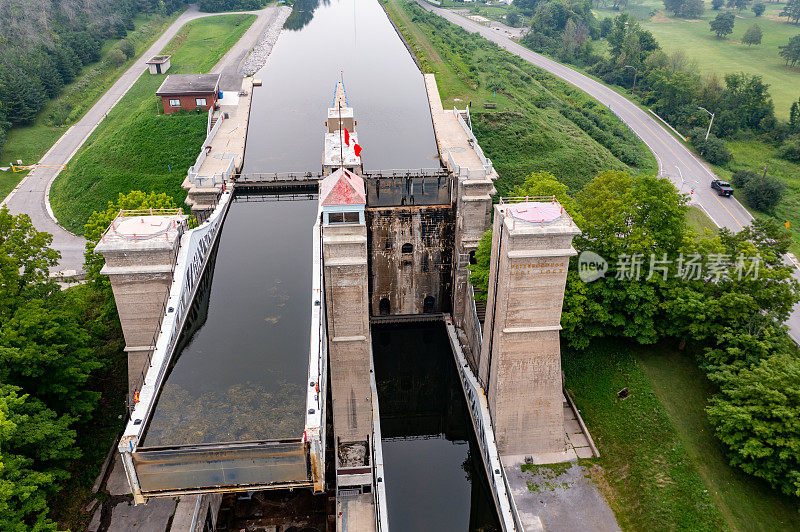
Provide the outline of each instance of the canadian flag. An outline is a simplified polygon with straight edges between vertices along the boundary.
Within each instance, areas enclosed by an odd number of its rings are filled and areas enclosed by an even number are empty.
[[[343,128],[344,130],[344,140],[345,144],[349,146],[350,144],[350,134],[347,128]]]
[[[360,156],[362,149],[360,145],[356,143],[355,145],[354,143],[354,151],[356,156],[359,157],[361,157]]]

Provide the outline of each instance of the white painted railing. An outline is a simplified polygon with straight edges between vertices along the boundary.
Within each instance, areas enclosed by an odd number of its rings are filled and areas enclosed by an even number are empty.
[[[510,491],[497,448],[493,430],[492,422],[485,393],[472,372],[464,356],[450,316],[445,313],[444,318],[445,325],[456,362],[463,390],[465,394],[470,411],[483,462],[488,475],[490,485],[502,527],[505,532],[514,531],[523,531],[520,521],[510,495]]]
[[[324,270],[322,266],[322,253],[320,223],[321,215],[320,209],[313,230],[313,256],[310,339],[309,350],[308,375],[304,440],[310,443],[310,456],[312,467],[312,476],[315,486],[315,492],[324,490],[325,464],[325,405],[327,394],[327,344],[324,284]]]
[[[202,149],[193,166],[188,169],[187,174],[188,179],[193,183],[198,184],[196,181],[199,177],[199,171],[207,156],[207,147],[210,147],[212,141],[216,135],[224,119],[221,113],[217,121],[208,133],[202,145]],[[209,125],[211,119],[209,114]],[[198,185],[202,187],[207,185]]]
[[[487,157],[486,157],[475,136],[470,125],[468,125],[461,113],[463,113],[454,107],[453,110],[454,115],[466,133],[471,146],[480,159],[483,166],[483,174],[478,176],[479,172],[472,171],[473,178],[483,178],[492,174],[493,168],[493,162]],[[469,111],[467,108],[466,113],[469,118]],[[469,174],[468,172],[467,178],[469,178]]]
[[[162,384],[205,268],[231,201],[232,196],[230,192],[225,192],[221,196],[212,215],[198,227],[185,232],[181,237],[178,253],[166,307],[166,313],[162,320],[151,359],[138,395],[138,401],[134,406],[118,446],[119,451],[123,454],[123,461],[136,503],[144,502],[130,455],[137,449],[148,419],[154,407],[158,392]]]
[[[372,400],[372,440],[373,488],[376,507],[376,528],[377,532],[388,532],[389,528],[388,521],[388,505],[386,496],[385,481],[385,475],[382,448],[382,438],[380,424],[380,418],[378,398],[374,368],[374,363],[371,336],[370,339],[370,381]]]

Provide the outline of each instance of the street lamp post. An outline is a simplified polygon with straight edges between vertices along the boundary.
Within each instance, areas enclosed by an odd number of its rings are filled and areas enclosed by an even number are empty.
[[[698,109],[706,111],[710,116],[711,117],[710,121],[705,138],[706,142],[707,141],[710,134],[711,127],[714,119],[715,113],[712,113],[703,107],[698,107]]]
[[[626,65],[622,68],[631,68],[635,71],[633,85],[632,87],[631,94],[634,94],[635,90],[636,81],[638,74],[638,69],[635,67],[630,65]]]

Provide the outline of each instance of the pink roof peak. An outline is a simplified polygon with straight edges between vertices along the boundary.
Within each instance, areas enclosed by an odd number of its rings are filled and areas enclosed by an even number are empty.
[[[347,170],[340,168],[322,180],[320,187],[320,196],[323,206],[338,205],[366,205],[366,196],[364,182],[362,178]]]

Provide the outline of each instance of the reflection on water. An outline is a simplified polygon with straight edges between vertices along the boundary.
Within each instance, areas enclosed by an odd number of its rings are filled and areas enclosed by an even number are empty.
[[[332,105],[335,83],[343,76],[349,104],[353,106],[366,169],[394,169],[438,167],[437,151],[423,77],[377,0],[332,0],[319,4],[299,31],[285,31],[279,37],[265,65],[255,77],[263,79],[263,86],[254,88],[243,172],[319,171],[321,165],[327,108]],[[313,5],[317,0],[298,0]],[[303,16],[298,8],[297,17]]]
[[[373,328],[373,348],[380,414],[389,519],[390,526],[397,530],[432,531],[448,530],[495,531],[500,529],[467,409],[446,335],[442,323],[410,328]]]
[[[207,304],[200,297],[192,321],[184,332],[185,347],[176,351],[176,358],[161,392],[144,439],[144,446],[151,446],[290,438],[299,438],[303,434],[310,320],[312,257],[312,230],[318,207],[316,198],[291,201],[240,202],[235,197],[222,229]]]
[[[289,30],[296,31],[301,29],[309,23],[313,17],[314,11],[319,5],[319,0],[296,0],[293,5],[293,10],[292,12],[285,22],[284,28]],[[323,4],[329,4],[331,0],[323,0]]]

